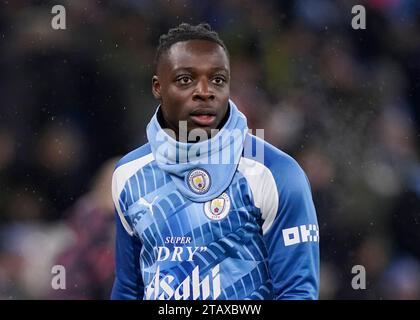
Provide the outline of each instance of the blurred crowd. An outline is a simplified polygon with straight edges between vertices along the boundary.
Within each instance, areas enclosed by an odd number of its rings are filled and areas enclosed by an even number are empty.
[[[230,51],[232,75],[231,97],[248,118],[250,129],[264,129],[265,139],[296,158],[309,176],[319,221],[321,254],[321,299],[420,299],[420,2],[416,0],[274,0],[178,1],[148,0],[36,1],[13,0],[0,3],[0,299],[109,299],[113,279],[114,211],[110,191],[112,170],[118,158],[146,141],[145,128],[156,107],[151,91],[154,52],[161,34],[182,22],[208,22],[217,30]],[[61,3],[66,9],[66,30],[51,29],[51,7]],[[366,30],[353,30],[351,9],[356,3],[366,7]],[[51,286],[53,265],[64,265],[66,272],[66,290],[54,290]],[[366,270],[366,290],[352,289],[352,267],[361,264]]]

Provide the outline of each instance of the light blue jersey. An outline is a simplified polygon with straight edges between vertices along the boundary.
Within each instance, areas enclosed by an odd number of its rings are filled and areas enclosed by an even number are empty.
[[[248,133],[244,141],[245,146],[252,144],[265,150],[262,162],[242,154],[230,183],[223,193],[211,200],[204,202],[196,202],[184,196],[177,187],[170,175],[158,166],[149,143],[131,152],[120,160],[114,172],[112,189],[117,215],[116,250],[116,276],[112,294],[112,299],[172,299],[181,300],[210,299],[219,300],[254,299],[317,299],[319,290],[319,232],[316,214],[307,177],[294,159],[276,148]],[[198,166],[188,177],[191,186],[198,192],[208,183],[206,173]]]

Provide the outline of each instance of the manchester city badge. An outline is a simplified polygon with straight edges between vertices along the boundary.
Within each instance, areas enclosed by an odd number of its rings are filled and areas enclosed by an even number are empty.
[[[230,199],[229,197],[225,192],[218,197],[210,201],[209,201],[204,204],[204,211],[207,217],[212,220],[217,221],[219,221],[226,217],[230,210]]]
[[[211,180],[209,174],[203,169],[195,169],[191,170],[187,177],[188,183],[189,186],[192,191],[198,194],[202,194],[207,192],[209,189],[211,184]]]

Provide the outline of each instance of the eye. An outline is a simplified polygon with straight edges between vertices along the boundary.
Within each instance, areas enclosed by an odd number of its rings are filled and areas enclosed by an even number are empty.
[[[227,80],[223,77],[221,76],[217,76],[213,78],[212,81],[214,84],[219,85],[223,85],[226,81]]]
[[[182,75],[176,78],[176,82],[182,85],[187,85],[191,83],[192,81],[192,80],[191,76],[186,75]]]

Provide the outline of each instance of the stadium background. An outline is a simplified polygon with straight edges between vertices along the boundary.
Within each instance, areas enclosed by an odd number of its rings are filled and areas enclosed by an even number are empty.
[[[321,233],[321,299],[420,299],[420,23],[420,2],[415,0],[332,1],[328,0],[264,1],[135,1],[30,1],[14,0],[0,3],[0,299],[105,299],[109,297],[113,276],[113,207],[110,194],[110,174],[117,158],[145,142],[145,127],[156,105],[151,93],[152,60],[159,35],[182,22],[208,22],[218,31],[230,50],[232,75],[231,96],[248,118],[250,128],[265,128],[265,139],[295,157],[305,170],[311,182]],[[354,4],[363,4],[367,11],[367,30],[353,30],[351,9]],[[51,9],[57,3],[66,7],[67,30],[51,29]],[[66,290],[51,290],[52,265],[60,264],[66,267]],[[367,278],[366,290],[354,290],[351,285],[353,265],[364,265]]]

